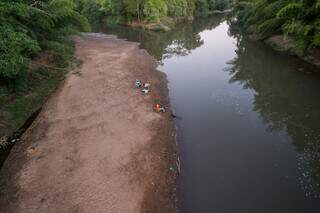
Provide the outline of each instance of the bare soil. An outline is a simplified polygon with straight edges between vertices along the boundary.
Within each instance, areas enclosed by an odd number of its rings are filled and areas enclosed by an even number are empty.
[[[96,213],[167,213],[176,212],[174,182],[176,173],[169,167],[174,167],[176,158],[175,149],[175,133],[173,123],[168,113],[158,114],[151,109],[153,104],[157,99],[168,106],[167,90],[165,76],[156,70],[154,60],[144,51],[139,49],[138,44],[99,34],[88,34],[83,37],[75,39],[77,49],[76,55],[83,63],[81,67],[70,72],[58,89],[48,100],[39,116],[23,136],[20,142],[14,146],[0,173],[0,213],[43,213],[85,212]],[[133,86],[135,79],[151,82],[152,90],[150,94],[143,94]]]

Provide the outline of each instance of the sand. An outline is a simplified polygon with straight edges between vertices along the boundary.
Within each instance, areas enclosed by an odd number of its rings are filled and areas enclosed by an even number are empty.
[[[49,98],[38,117],[22,137],[20,142],[14,146],[0,173],[0,213],[8,213],[43,213],[85,212],[96,213],[136,213],[140,212],[167,213],[176,212],[174,184],[176,174],[169,168],[175,165],[175,134],[173,122],[168,112],[163,114],[156,113],[152,110],[152,106],[156,99],[168,106],[166,77],[155,69],[155,61],[143,50],[139,49],[138,44],[118,39],[114,37],[100,34],[87,34],[82,37],[75,38],[76,50],[76,56],[82,61],[82,65],[69,73],[53,95]],[[142,94],[140,90],[135,88],[134,84],[135,79],[151,82],[151,94]]]

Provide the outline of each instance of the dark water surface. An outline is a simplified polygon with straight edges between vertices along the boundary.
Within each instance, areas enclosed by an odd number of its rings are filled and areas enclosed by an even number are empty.
[[[320,80],[319,75],[309,73],[313,68],[292,57],[281,55],[258,42],[248,41],[239,34],[233,33],[228,24],[222,17],[212,17],[183,24],[172,31],[164,33],[149,33],[137,30],[122,28],[108,29],[107,32],[138,42],[159,61],[159,69],[168,75],[171,103],[177,115],[183,118],[176,121],[178,129],[178,142],[182,165],[179,181],[181,213],[320,213]]]

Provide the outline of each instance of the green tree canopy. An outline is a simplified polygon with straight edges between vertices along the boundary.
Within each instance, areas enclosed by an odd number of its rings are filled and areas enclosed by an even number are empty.
[[[320,47],[320,0],[237,0],[235,4],[235,14],[239,23],[246,27],[254,26],[258,34],[262,39],[270,37],[272,35],[280,33],[294,38],[297,47],[302,51],[309,49]]]
[[[100,0],[102,7],[106,14],[105,14],[110,20],[127,21],[137,20],[142,21],[142,20],[155,22],[160,20],[164,16],[178,17],[199,16],[206,16],[210,10],[223,10],[227,8],[230,4],[231,0]]]
[[[76,11],[76,4],[71,0],[41,0],[37,1],[27,0],[1,0],[0,5],[0,78],[9,78],[13,79],[22,74],[27,68],[31,58],[42,50],[49,50],[54,53],[63,54],[71,48],[65,45],[66,40],[68,40],[68,35],[78,29],[86,31],[90,30],[90,26],[86,18]]]

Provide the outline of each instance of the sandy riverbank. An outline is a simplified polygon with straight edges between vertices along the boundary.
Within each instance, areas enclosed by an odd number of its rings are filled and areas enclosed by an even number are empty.
[[[126,212],[131,213],[139,212],[166,213],[175,212],[174,179],[175,174],[169,168],[175,164],[175,134],[173,122],[168,114],[158,114],[152,111],[152,106],[155,100],[160,100],[168,106],[167,88],[165,78],[162,73],[155,71],[155,61],[144,51],[138,48],[138,44],[117,39],[113,37],[91,34],[75,40],[77,49],[76,56],[83,61],[82,67],[70,73],[65,80],[44,106],[42,111],[36,120],[23,136],[21,140],[12,150],[0,173],[0,212],[9,213],[59,212],[122,213]],[[152,83],[152,94],[142,95],[140,91],[134,88],[134,82],[136,78]]]

